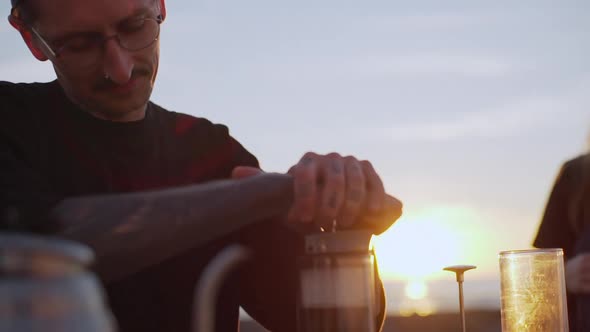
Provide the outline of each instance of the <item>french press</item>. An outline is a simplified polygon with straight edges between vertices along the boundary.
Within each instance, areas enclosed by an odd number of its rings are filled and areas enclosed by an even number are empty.
[[[297,312],[298,332],[375,332],[377,324],[375,320],[377,314],[375,290],[375,256],[371,243],[372,233],[367,230],[345,230],[334,232],[323,232],[313,233],[305,236],[305,254],[299,258],[300,287]]]

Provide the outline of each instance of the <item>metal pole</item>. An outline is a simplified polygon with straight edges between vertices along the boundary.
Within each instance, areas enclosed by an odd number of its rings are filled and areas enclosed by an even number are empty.
[[[464,307],[463,283],[464,279],[464,272],[476,268],[476,266],[466,265],[458,265],[454,266],[445,267],[444,270],[454,272],[456,275],[456,280],[458,284],[459,294],[459,304],[461,320],[461,331],[466,332],[465,308]]]
[[[466,332],[465,313],[464,306],[463,287],[463,282],[458,282],[459,290],[459,302],[460,306],[461,322],[461,326],[462,332]]]

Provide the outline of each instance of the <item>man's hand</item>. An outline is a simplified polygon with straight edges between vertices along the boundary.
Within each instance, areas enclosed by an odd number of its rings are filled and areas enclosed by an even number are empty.
[[[314,222],[325,229],[331,229],[334,221],[340,229],[350,227],[357,221],[367,221],[380,228],[389,227],[401,214],[401,202],[393,197],[386,195],[382,181],[369,161],[361,161],[351,156],[343,157],[336,153],[321,155],[310,152],[304,155],[299,162],[288,171],[294,178],[294,203],[289,215],[289,220],[295,222],[310,223]]]
[[[245,166],[236,166],[232,171],[231,178],[234,179],[241,179],[260,174],[265,173],[260,169],[255,167]]]
[[[568,290],[573,293],[590,293],[590,254],[581,254],[567,261],[565,268],[565,272],[566,284]]]
[[[375,234],[383,232],[396,220],[402,215],[402,203],[395,198],[385,193],[383,183],[369,161],[360,161],[351,156],[343,157],[336,153],[321,155],[310,152],[305,154],[297,164],[290,168],[288,172],[294,179],[294,202],[287,218],[293,223],[314,223],[327,230],[331,230],[335,220],[338,228],[348,228],[359,222],[374,230]],[[240,166],[235,168],[232,173],[232,178],[243,178],[262,173],[258,168]]]

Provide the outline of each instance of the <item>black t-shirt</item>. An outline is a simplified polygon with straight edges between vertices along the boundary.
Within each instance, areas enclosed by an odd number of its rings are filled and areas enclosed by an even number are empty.
[[[229,177],[232,169],[237,165],[258,166],[257,159],[230,136],[225,126],[213,124],[205,119],[168,111],[150,102],[144,120],[122,123],[100,120],[81,110],[69,101],[58,83],[16,84],[0,81],[0,231],[15,230],[50,234],[55,228],[47,217],[50,210],[63,198],[83,195],[132,192],[193,184]],[[214,254],[229,243],[240,242],[254,249],[255,256],[222,290],[217,308],[216,331],[236,331],[239,304],[244,306],[251,315],[274,331],[294,331],[296,273],[294,260],[301,239],[281,223],[269,221],[248,228],[232,236],[189,251],[106,286],[110,306],[116,317],[122,332],[141,331],[190,331],[193,289],[203,268]]]

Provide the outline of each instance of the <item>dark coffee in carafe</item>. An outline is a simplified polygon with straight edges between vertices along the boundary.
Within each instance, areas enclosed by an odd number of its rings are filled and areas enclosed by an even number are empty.
[[[300,283],[298,307],[298,332],[374,332],[376,328],[375,268],[374,255],[370,245],[371,234],[363,231],[341,231],[312,234],[306,236],[306,254],[299,258]]]

